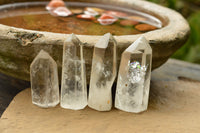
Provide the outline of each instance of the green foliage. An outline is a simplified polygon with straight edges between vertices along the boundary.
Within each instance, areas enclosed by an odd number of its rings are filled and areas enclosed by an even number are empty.
[[[199,63],[200,63],[200,10],[199,12],[192,14],[188,19],[189,25],[190,23],[191,30],[191,34],[186,44],[172,56],[175,58],[176,58],[192,62]]]
[[[188,21],[190,25],[191,29],[191,34],[186,44],[175,53],[172,57],[175,58],[191,62],[198,63],[200,64],[200,0],[147,0],[153,2],[154,2],[173,9],[181,13]]]
[[[170,8],[175,9],[177,4],[177,0],[147,0],[158,4],[164,5],[162,6],[166,6]]]

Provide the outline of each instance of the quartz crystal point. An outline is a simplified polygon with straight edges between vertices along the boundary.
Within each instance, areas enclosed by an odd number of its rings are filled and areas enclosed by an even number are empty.
[[[88,106],[96,110],[101,111],[108,111],[111,109],[112,105],[112,94],[111,89],[114,81],[116,77],[117,70],[117,66],[116,47],[116,42],[112,36],[111,34],[107,33],[97,42],[94,48],[93,56],[91,73],[90,82],[89,95]]]
[[[33,61],[30,67],[30,73],[32,98],[32,103],[41,107],[47,108],[56,106],[59,102],[59,91],[58,78],[57,65],[56,63],[50,55],[46,52],[42,50],[40,52]]]
[[[148,103],[149,92],[150,84],[151,71],[152,55],[152,50],[148,42],[144,37],[141,37],[137,40],[124,51],[121,58],[121,62],[119,70],[117,84],[115,100],[115,107],[119,109],[124,111],[138,113],[143,111],[147,109]]]
[[[83,55],[83,46],[82,44],[77,37],[73,34],[71,34],[69,38],[64,42],[63,51],[63,58],[62,75],[61,94],[61,107],[74,110],[77,110],[85,108],[86,105],[87,107],[87,91],[86,76],[85,63]]]

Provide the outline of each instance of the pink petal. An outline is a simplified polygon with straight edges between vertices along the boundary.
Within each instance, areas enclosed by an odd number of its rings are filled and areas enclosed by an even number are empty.
[[[112,24],[118,20],[118,19],[110,15],[106,14],[102,14],[100,18],[98,19],[97,19],[100,24],[103,25],[108,25]]]
[[[81,14],[76,16],[78,17],[76,18],[89,20],[94,20],[96,18],[94,16],[86,14]]]
[[[99,13],[91,8],[86,8],[86,10],[84,12],[85,14],[95,16],[99,15]]]
[[[59,7],[57,8],[52,11],[53,15],[57,16],[66,17],[73,14],[72,13],[69,9],[68,9],[65,7]]]

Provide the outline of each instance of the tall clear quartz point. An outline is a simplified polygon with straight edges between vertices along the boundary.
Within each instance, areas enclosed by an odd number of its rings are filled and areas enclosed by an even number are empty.
[[[115,107],[119,109],[124,111],[138,113],[143,111],[147,109],[148,105],[148,101],[150,84],[151,73],[152,55],[152,50],[148,42],[144,37],[141,37],[138,39],[124,51],[122,55],[121,60],[118,76],[116,92],[115,101]]]
[[[79,39],[73,34],[71,34],[69,38],[64,42],[63,49],[63,58],[62,75],[61,94],[61,107],[74,110],[77,110],[85,108],[87,105],[87,91],[86,76],[85,63],[83,55],[83,46]]]
[[[42,50],[41,50],[31,64],[30,69],[31,90],[32,96],[32,103],[38,106],[46,108],[56,106],[59,102],[59,89],[58,78],[57,65],[56,63],[50,55],[46,52]]]
[[[101,111],[108,111],[111,109],[112,105],[112,93],[111,91],[113,83],[116,77],[117,71],[117,61],[116,42],[115,40],[110,33],[107,33],[97,42],[94,48],[92,64],[90,82],[89,95],[88,106],[96,110]]]

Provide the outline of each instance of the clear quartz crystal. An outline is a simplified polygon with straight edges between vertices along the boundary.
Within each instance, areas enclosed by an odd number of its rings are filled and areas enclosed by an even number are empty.
[[[56,63],[50,55],[46,52],[42,50],[41,50],[39,54],[36,57],[31,64],[30,69],[31,88],[32,96],[32,103],[38,106],[46,108],[56,106],[59,102],[59,91],[58,78],[57,65]]]
[[[111,109],[112,105],[112,86],[114,81],[116,77],[117,69],[116,46],[116,42],[110,33],[107,33],[97,42],[94,48],[92,64],[92,68],[91,72],[90,83],[89,93],[88,106],[96,110],[101,111],[108,111]]]
[[[85,63],[83,55],[83,46],[79,39],[73,34],[71,34],[69,38],[64,42],[63,51],[63,60],[62,75],[61,94],[61,107],[74,110],[77,110],[85,108],[87,105],[87,91],[86,76]]]
[[[148,42],[144,37],[141,37],[138,39],[124,51],[122,55],[121,60],[118,76],[116,92],[115,101],[115,107],[119,109],[124,111],[138,113],[143,111],[147,109],[148,105],[149,92],[150,84],[151,72],[152,54],[152,50]]]

